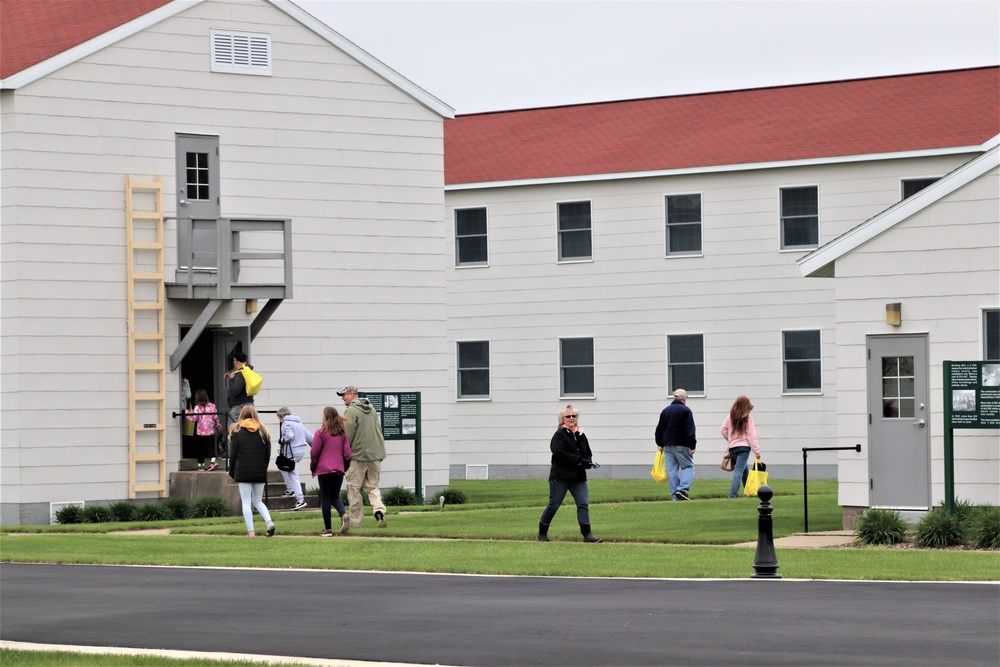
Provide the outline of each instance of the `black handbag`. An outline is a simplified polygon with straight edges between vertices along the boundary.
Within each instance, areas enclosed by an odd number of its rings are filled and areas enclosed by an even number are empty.
[[[276,466],[279,470],[288,472],[294,470],[296,467],[296,463],[294,459],[285,455],[285,448],[284,443],[281,443],[281,447],[275,461]]]

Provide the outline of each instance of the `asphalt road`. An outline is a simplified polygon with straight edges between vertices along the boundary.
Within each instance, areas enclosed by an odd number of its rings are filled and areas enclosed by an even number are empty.
[[[0,565],[0,639],[36,643],[229,652],[361,660],[490,667],[494,666],[813,665],[998,666],[1000,657],[1000,584],[827,582],[778,580],[663,580],[500,577],[382,573],[16,564]]]

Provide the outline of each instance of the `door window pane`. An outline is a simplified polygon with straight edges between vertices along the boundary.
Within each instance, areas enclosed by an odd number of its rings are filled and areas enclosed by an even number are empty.
[[[187,152],[186,157],[187,198],[191,200],[205,201],[210,199],[209,186],[209,157],[207,153]]]
[[[915,414],[915,379],[913,373],[915,359],[911,356],[904,357],[882,357],[882,392],[883,418],[887,419],[898,418],[913,418]]]

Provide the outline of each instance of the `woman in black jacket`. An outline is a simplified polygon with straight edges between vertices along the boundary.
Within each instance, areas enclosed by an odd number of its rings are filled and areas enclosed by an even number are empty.
[[[275,532],[275,527],[268,510],[262,499],[271,453],[271,444],[267,430],[260,421],[258,414],[252,405],[245,405],[240,412],[239,421],[229,429],[229,446],[228,471],[230,475],[238,484],[242,502],[242,510],[249,537],[255,537],[251,504],[256,507],[267,526],[266,536],[271,537]]]
[[[551,439],[552,463],[549,477],[550,495],[549,502],[544,510],[539,523],[539,531],[536,537],[536,541],[549,542],[547,531],[567,492],[571,494],[577,506],[577,517],[584,542],[597,543],[604,541],[592,535],[589,514],[589,493],[587,485],[586,469],[596,467],[592,460],[592,453],[586,436],[578,427],[579,413],[571,404],[559,413],[559,427]]]

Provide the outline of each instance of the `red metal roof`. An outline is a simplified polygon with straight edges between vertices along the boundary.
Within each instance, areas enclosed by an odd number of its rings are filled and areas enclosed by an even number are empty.
[[[650,171],[886,153],[979,145],[1000,133],[1000,67],[981,68],[668,97],[464,115],[445,121],[445,180],[447,185]]]
[[[171,0],[1,0],[0,5],[0,79],[6,78],[74,47],[173,1]]]

